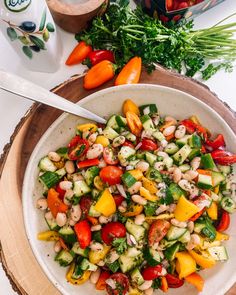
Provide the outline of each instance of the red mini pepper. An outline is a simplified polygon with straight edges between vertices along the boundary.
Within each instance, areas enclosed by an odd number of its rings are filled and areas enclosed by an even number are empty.
[[[93,66],[104,60],[107,60],[113,63],[115,62],[115,60],[113,52],[109,50],[95,50],[91,52],[90,52],[87,57],[85,61],[84,60],[84,64],[88,66],[88,67],[92,67]]]
[[[217,148],[223,147],[225,146],[225,142],[224,137],[222,134],[219,134],[213,141],[209,140],[206,141],[206,144],[214,150],[219,149]]]
[[[82,161],[77,163],[77,167],[80,169],[92,166],[97,166],[100,162],[98,158],[94,158],[96,159],[91,159]]]

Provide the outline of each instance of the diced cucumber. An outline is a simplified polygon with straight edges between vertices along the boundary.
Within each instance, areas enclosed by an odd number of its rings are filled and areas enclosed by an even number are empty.
[[[187,229],[185,228],[180,228],[172,225],[168,231],[166,237],[168,241],[176,240],[178,239],[186,233]]]
[[[189,242],[191,238],[191,236],[189,230],[187,230],[184,234],[184,235],[179,238],[179,241],[184,244]]]
[[[139,242],[144,238],[145,234],[145,229],[144,227],[140,225],[136,225],[133,220],[129,219],[128,219],[125,225],[126,228],[129,233],[134,236],[135,240],[138,242]]]
[[[137,181],[129,172],[125,172],[122,176],[121,178],[123,182],[128,188],[134,185]]]
[[[226,211],[230,213],[234,213],[236,210],[236,204],[234,200],[230,197],[228,196],[224,196],[226,197],[223,197],[220,203],[222,208]]]
[[[213,186],[212,177],[211,175],[207,175],[199,174],[198,176],[198,180],[197,185],[199,188],[206,189],[211,189]]]
[[[55,172],[57,169],[57,168],[51,160],[46,156],[47,157],[42,158],[40,161],[38,167],[39,165],[40,170],[45,171]]]
[[[66,172],[65,168],[62,168],[60,169],[55,172],[59,177],[60,179],[65,176],[67,172]]]
[[[174,162],[172,158],[170,157],[165,157],[163,160],[163,162],[166,168],[168,169],[173,166],[173,162]]]
[[[122,132],[122,134],[120,135],[122,135],[128,140],[132,142],[136,141],[136,136],[130,132],[128,131],[124,131],[126,132]]]
[[[201,233],[202,230],[205,226],[205,224],[201,223],[195,222],[194,227],[194,232],[199,233]]]
[[[143,125],[144,130],[150,130],[154,131],[155,128],[152,120],[149,116],[150,115],[143,115],[140,119]]]
[[[161,263],[162,259],[158,251],[149,247],[144,250],[144,259],[147,261],[148,265],[153,266],[155,266]]]
[[[217,166],[220,171],[221,173],[222,171],[222,173],[227,175],[231,173],[231,166],[227,166],[217,165]]]
[[[123,117],[119,115],[116,115],[116,119],[115,117],[117,123],[119,127],[125,127],[127,125],[127,121],[126,118]]]
[[[97,241],[95,242],[103,243],[103,241],[101,235],[101,231],[94,231],[96,232],[92,232],[92,240]]]
[[[103,130],[103,135],[107,138],[111,140],[112,140],[120,135],[112,128],[108,126]]]
[[[89,168],[88,168],[85,173],[85,177],[84,175],[86,181],[89,186],[91,186],[93,183],[94,179],[98,174],[99,176],[99,168],[97,166],[93,166]]]
[[[173,155],[173,158],[176,163],[181,164],[185,161],[191,152],[191,148],[190,146],[186,144],[187,145],[185,145],[178,151]]]
[[[91,190],[87,184],[84,180],[79,180],[74,182],[73,193],[74,191],[75,196],[80,197],[90,192]]]
[[[135,248],[129,248],[126,252],[119,257],[119,261],[121,270],[123,273],[126,273],[130,271],[142,263],[143,260],[143,256],[141,251]]]
[[[44,186],[44,187],[49,189],[50,188],[54,186],[59,182],[60,178],[57,173],[49,171],[46,171],[45,173],[39,176],[39,180]]]
[[[164,151],[169,154],[171,155],[176,153],[179,149],[179,148],[176,144],[172,142],[173,143],[169,143],[165,148]]]
[[[112,115],[108,120],[107,122],[107,126],[111,127],[113,129],[118,129],[119,127],[116,120],[116,115]]]
[[[72,262],[74,257],[72,255],[69,251],[62,249],[64,250],[62,250],[56,255],[55,260],[55,261],[59,262],[60,266],[66,267],[67,266]]]
[[[206,154],[203,154],[201,157],[201,166],[205,169],[210,169],[212,170],[216,168],[216,166],[210,153]]]
[[[50,230],[54,231],[55,230],[56,231],[60,228],[57,224],[55,219],[53,218],[54,219],[49,219],[48,217],[48,220],[45,216],[45,220]]]
[[[152,136],[160,142],[163,140],[165,140],[165,137],[162,132],[158,131],[154,131],[152,135]]]
[[[149,152],[147,152],[145,153],[147,162],[152,166],[153,166],[153,165],[157,160],[157,156]]]
[[[180,247],[180,243],[176,242],[178,243],[176,243],[169,247],[164,251],[164,256],[168,259],[166,260],[173,261],[175,258],[175,256],[177,252],[178,252]]]
[[[132,282],[138,285],[142,285],[145,281],[142,276],[138,268],[136,268],[131,272],[130,276],[131,274],[131,278]]]
[[[188,158],[190,161],[194,159],[196,157],[201,156],[201,150],[198,148],[193,148],[188,157]]]
[[[225,181],[226,178],[223,173],[218,172],[214,171],[212,173],[212,179],[213,185],[214,187],[218,185],[222,182]]]
[[[184,165],[180,165],[178,168],[182,171],[180,172],[184,172],[183,173],[191,169],[190,165],[186,164],[182,164]]]
[[[126,163],[127,159],[133,155],[135,155],[136,152],[135,149],[132,148],[128,146],[125,146],[121,147],[121,148],[118,154],[118,158],[121,163],[122,164]]]
[[[145,176],[150,180],[153,180],[157,182],[162,182],[162,178],[161,173],[157,170],[153,168],[149,168]]]
[[[223,246],[214,246],[216,247],[211,247],[206,250],[209,252],[209,253],[213,258],[214,259],[218,261],[224,261],[228,260],[228,254],[226,248]]]
[[[80,266],[82,270],[87,271],[85,270],[92,271],[96,271],[98,267],[94,264],[91,263],[91,261],[90,263],[88,259],[84,258],[82,261]]]
[[[113,271],[111,272],[116,273],[120,267],[119,261],[117,260],[111,263],[106,263],[106,264],[110,271]]]
[[[75,243],[77,240],[76,236],[74,231],[70,225],[64,225],[63,228],[62,226],[58,232],[59,234],[63,239],[66,243],[71,244]]]
[[[158,112],[158,110],[156,104],[145,104],[147,105],[143,105],[139,107],[139,108],[141,115],[148,115],[157,114]]]
[[[177,242],[177,240],[169,241],[168,240],[164,238],[164,240],[163,238],[160,242],[160,247],[164,249],[165,249],[172,246],[173,245]]]
[[[100,191],[96,189],[92,189],[91,194],[94,200],[95,198],[95,200],[98,199],[99,196],[101,192]]]
[[[194,227],[194,231],[202,234],[208,238],[210,239],[208,240],[214,241],[216,237],[216,230],[214,226],[212,224],[209,218],[205,218],[201,217],[195,222]]]
[[[88,247],[84,249],[81,248],[78,242],[75,242],[73,245],[72,249],[70,250],[72,251],[76,254],[77,254],[86,258],[87,256],[88,258],[89,249]]]
[[[180,147],[182,147],[188,143],[189,138],[191,138],[191,135],[186,135],[180,139],[178,139],[176,140],[176,144]]]
[[[190,147],[195,148],[201,148],[202,144],[201,141],[201,137],[196,134],[194,134],[189,138],[188,142],[190,146]]]
[[[172,196],[176,202],[181,196],[185,196],[186,195],[185,191],[181,189],[179,185],[175,183],[171,183],[169,187],[169,190],[172,195]]]
[[[97,217],[101,216],[101,213],[95,210],[95,205],[91,205],[93,206],[90,206],[89,213],[89,215],[93,217]]]

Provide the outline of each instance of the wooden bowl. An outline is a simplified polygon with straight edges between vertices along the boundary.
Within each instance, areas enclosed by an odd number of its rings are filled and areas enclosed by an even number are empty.
[[[100,15],[104,13],[107,7],[109,0],[88,0],[83,3],[71,4],[58,0],[47,0],[47,3],[56,24],[66,31],[73,33],[79,32],[87,27],[88,22],[92,20],[95,16]]]

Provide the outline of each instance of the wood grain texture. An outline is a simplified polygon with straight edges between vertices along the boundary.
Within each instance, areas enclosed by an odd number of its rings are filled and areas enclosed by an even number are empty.
[[[0,159],[0,223],[9,225],[0,227],[0,259],[14,289],[21,295],[56,295],[61,293],[54,287],[44,274],[33,255],[26,237],[24,229],[21,202],[21,192],[24,173],[30,155],[41,136],[51,124],[62,112],[46,106],[35,104],[21,121],[17,127],[11,139],[11,141],[4,150],[4,153]],[[193,80],[158,67],[156,71],[149,75],[143,71],[141,79],[142,83],[156,84],[168,86],[181,90],[193,95],[208,104],[220,114],[234,131],[236,134],[236,115],[225,103],[221,101],[205,86]],[[92,93],[98,90],[90,91],[85,91],[82,86],[83,82],[82,77],[75,76],[68,81],[56,87],[53,91],[63,97],[75,102]],[[236,295],[236,285],[227,293],[227,295]],[[113,80],[100,88],[102,89],[113,85]]]

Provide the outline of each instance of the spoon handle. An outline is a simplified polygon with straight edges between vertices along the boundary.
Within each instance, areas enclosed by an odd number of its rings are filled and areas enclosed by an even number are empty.
[[[65,99],[37,85],[33,83],[18,76],[0,70],[0,88],[6,91],[30,100],[39,102],[53,107],[72,114],[101,123],[105,124],[106,120],[103,118]]]

